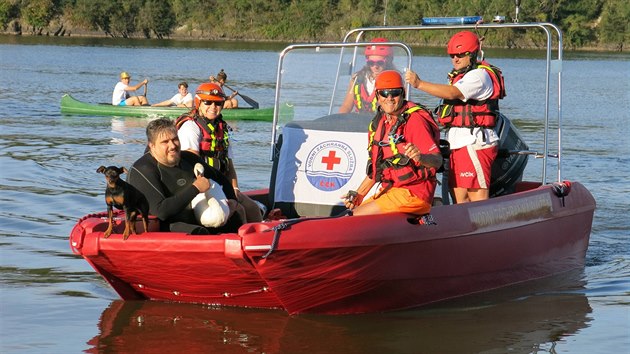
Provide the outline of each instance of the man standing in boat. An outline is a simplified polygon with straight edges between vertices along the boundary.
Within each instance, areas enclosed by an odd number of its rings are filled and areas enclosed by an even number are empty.
[[[194,98],[194,106],[191,111],[179,117],[176,121],[177,128],[182,150],[188,150],[202,157],[211,166],[221,171],[231,182],[236,194],[238,202],[245,208],[246,222],[257,222],[262,221],[263,214],[258,204],[246,195],[240,192],[236,173],[232,159],[233,153],[230,138],[231,127],[223,120],[221,113],[226,97],[221,87],[216,83],[202,83],[197,89]]]
[[[477,58],[480,50],[480,42],[476,34],[469,31],[461,31],[453,36],[448,43],[447,51],[451,58],[453,69],[449,74],[449,84],[437,84],[421,80],[415,72],[409,70],[405,75],[406,80],[411,86],[444,100],[439,107],[438,120],[447,129],[446,134],[451,149],[450,162],[449,186],[452,190],[456,203],[475,201],[488,199],[491,179],[491,167],[497,155],[499,138],[494,130],[499,112],[498,100],[505,96],[503,78],[500,70],[484,61],[478,62]]]
[[[379,106],[376,114],[369,126],[369,155],[367,175],[356,191],[349,192],[344,198],[345,207],[353,210],[354,215],[361,215],[400,212],[421,215],[430,211],[437,182],[435,175],[442,162],[439,146],[439,128],[426,108],[404,99],[405,92],[401,75],[395,69],[381,72],[375,83]],[[370,198],[363,200],[375,183],[381,183],[380,189]]]
[[[149,105],[147,98],[144,95],[130,96],[129,92],[135,92],[140,88],[148,84],[148,79],[146,79],[134,86],[129,86],[130,81],[132,77],[126,72],[122,72],[120,75],[120,81],[116,85],[113,92],[112,97],[112,105],[117,106],[117,105],[124,106],[144,106]]]

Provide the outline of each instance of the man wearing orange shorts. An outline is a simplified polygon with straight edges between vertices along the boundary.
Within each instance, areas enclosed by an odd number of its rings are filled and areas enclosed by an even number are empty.
[[[489,198],[492,164],[497,156],[499,139],[494,129],[498,115],[498,100],[506,96],[501,71],[483,60],[477,60],[480,49],[480,41],[475,33],[468,31],[462,31],[455,34],[448,43],[447,51],[451,58],[453,69],[449,74],[449,84],[437,84],[421,80],[415,72],[409,71],[405,74],[406,81],[416,88],[444,100],[439,108],[439,122],[447,128],[446,136],[451,148],[449,185],[452,189],[456,203],[484,200]]]
[[[402,77],[397,71],[387,70],[378,75],[375,85],[379,107],[376,115],[369,127],[369,151],[368,174],[356,191],[352,191],[343,197],[346,207],[352,210],[354,215],[361,215],[400,212],[418,215],[426,214],[430,210],[437,182],[435,177],[436,169],[441,166],[442,157],[439,151],[439,128],[426,108],[405,100]],[[380,189],[373,197],[363,200],[376,183],[381,183]]]

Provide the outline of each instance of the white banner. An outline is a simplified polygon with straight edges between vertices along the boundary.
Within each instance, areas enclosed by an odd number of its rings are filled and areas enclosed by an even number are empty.
[[[283,141],[280,153],[275,186],[275,201],[282,202],[291,202],[308,203],[324,205],[343,205],[341,198],[348,190],[356,190],[365,177],[366,166],[368,157],[367,149],[368,139],[367,127],[364,133],[313,130],[291,127],[283,127]]]

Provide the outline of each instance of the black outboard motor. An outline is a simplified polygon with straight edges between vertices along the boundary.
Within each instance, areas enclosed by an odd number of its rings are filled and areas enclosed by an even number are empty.
[[[522,154],[511,154],[510,151],[529,150],[528,146],[524,141],[520,133],[504,114],[500,114],[498,118],[495,130],[500,139],[498,155],[492,166],[490,192],[490,197],[494,197],[512,193],[515,191],[516,184],[521,181],[524,170],[527,164],[528,155]]]

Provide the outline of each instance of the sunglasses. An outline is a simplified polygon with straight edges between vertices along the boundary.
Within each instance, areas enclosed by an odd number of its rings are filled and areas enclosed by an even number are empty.
[[[390,95],[393,99],[394,98],[401,96],[403,92],[403,89],[401,88],[398,88],[394,89],[386,89],[377,91],[382,98],[386,98]]]
[[[464,53],[454,54],[450,54],[451,59],[452,58],[456,57],[460,59],[470,55],[470,52],[466,52]]]
[[[210,105],[214,104],[218,107],[223,107],[224,103],[224,101],[220,101],[206,100],[201,100],[202,103],[208,106],[212,106]]]
[[[197,89],[196,94],[213,95],[212,96],[226,97],[222,92],[216,89],[214,89],[207,91],[202,90],[198,90]]]
[[[383,60],[374,61],[372,60],[368,60],[367,63],[368,66],[377,66],[384,67],[385,63],[385,61]]]

